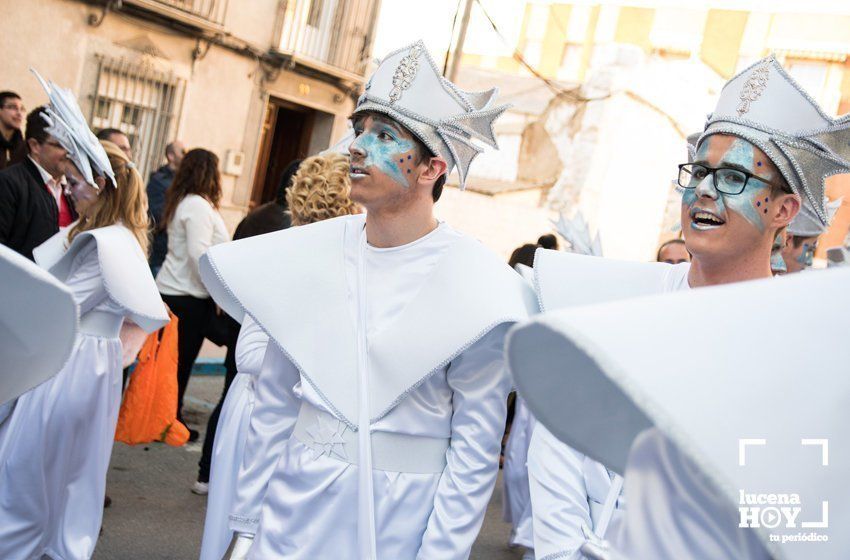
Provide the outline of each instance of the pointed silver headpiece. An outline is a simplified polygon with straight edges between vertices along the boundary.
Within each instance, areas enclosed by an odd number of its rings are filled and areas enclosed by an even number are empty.
[[[588,225],[581,211],[577,211],[575,215],[572,219],[567,218],[565,214],[561,213],[557,222],[551,221],[556,230],[570,245],[570,251],[577,254],[602,257],[602,248],[600,234],[598,231],[595,237],[591,237]]]
[[[111,165],[105,150],[86,122],[74,95],[70,90],[61,88],[52,82],[45,81],[37,71],[31,70],[48,95],[49,103],[46,107],[47,132],[56,138],[66,151],[87,182],[93,186],[97,186],[94,179],[95,175],[109,177],[113,186],[117,186]]]
[[[448,173],[457,166],[460,188],[464,188],[471,162],[483,150],[472,141],[476,139],[498,149],[493,123],[510,105],[493,106],[498,88],[483,92],[465,92],[443,77],[421,40],[409,46],[389,54],[381,63],[369,80],[355,110],[355,114],[368,111],[385,114],[406,127],[435,154],[445,159],[448,164]]]
[[[831,221],[825,195],[825,180],[832,175],[850,172],[850,118],[830,118],[793,78],[787,73],[774,56],[770,55],[754,64],[734,77],[724,86],[715,111],[709,115],[705,130],[699,139],[697,146],[712,134],[728,134],[740,137],[759,147],[777,167],[789,185],[802,198],[802,208],[798,220],[798,231],[816,235],[824,232]]]

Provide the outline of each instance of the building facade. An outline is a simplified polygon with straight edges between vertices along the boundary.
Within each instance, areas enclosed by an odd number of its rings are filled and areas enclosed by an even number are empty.
[[[164,147],[170,140],[181,139],[188,148],[201,147],[214,151],[221,160],[224,193],[222,211],[232,228],[249,206],[273,199],[283,170],[290,161],[322,150],[343,134],[370,61],[376,16],[381,0],[41,0],[37,2],[0,0],[4,31],[0,36],[0,47],[5,53],[0,88],[18,91],[29,109],[47,100],[28,68],[33,67],[46,77],[75,92],[93,129],[117,127],[129,135],[138,167],[145,176],[164,163]]]
[[[679,194],[670,186],[678,163],[685,161],[685,136],[700,129],[725,80],[772,51],[829,114],[850,113],[850,3],[832,0],[804,3],[792,0],[595,0],[525,0],[516,1],[474,0],[459,75],[461,86],[473,88],[476,76],[486,76],[489,83],[503,85],[503,99],[516,107],[496,125],[502,151],[482,154],[468,182],[470,192],[451,199],[463,208],[443,207],[443,213],[457,218],[459,226],[489,242],[492,226],[488,222],[496,206],[511,206],[506,212],[516,233],[512,242],[504,234],[492,245],[504,254],[549,229],[556,212],[581,210],[592,227],[602,229],[603,248],[608,256],[641,260],[653,259],[658,243],[678,234]],[[422,25],[430,30],[425,39],[435,56],[445,56],[457,0],[432,0],[435,9],[421,14]],[[402,32],[394,23],[415,0],[398,0],[385,6],[376,43],[377,56],[396,45]],[[850,179],[837,175],[827,191],[830,197],[845,196],[834,230],[825,236],[819,252],[845,237],[850,219]],[[543,196],[507,197],[487,193],[494,180],[537,189],[542,185]],[[540,95],[543,104],[525,102]]]

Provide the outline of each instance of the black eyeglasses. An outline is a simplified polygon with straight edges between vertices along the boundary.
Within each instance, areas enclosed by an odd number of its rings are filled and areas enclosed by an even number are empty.
[[[42,144],[50,146],[59,149],[66,149],[61,144],[55,141],[49,140],[45,140],[47,141],[42,142]]]
[[[688,163],[679,165],[678,186],[687,189],[693,189],[709,175],[713,175],[714,186],[717,191],[724,194],[737,195],[742,193],[751,179],[782,189],[782,185],[776,184],[754,174],[734,168],[724,167],[713,168],[698,164]]]

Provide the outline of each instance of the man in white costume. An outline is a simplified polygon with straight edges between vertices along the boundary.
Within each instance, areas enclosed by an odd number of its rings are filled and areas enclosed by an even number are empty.
[[[516,399],[516,410],[509,438],[505,447],[505,459],[503,469],[503,519],[513,525],[509,541],[510,547],[521,546],[525,548],[523,560],[531,560],[535,559],[530,486],[530,468],[528,464],[528,454],[530,442],[536,430],[536,421],[519,394]],[[590,234],[587,222],[580,211],[571,219],[561,214],[558,221],[551,223],[567,243],[572,254],[602,256],[601,241],[599,231],[594,238]],[[517,264],[517,268],[531,284],[535,283],[533,268],[527,267],[522,271]],[[569,449],[552,437],[554,443],[568,450]]]
[[[355,137],[350,146],[352,199],[367,209],[367,215],[343,217],[212,248],[202,261],[202,277],[212,296],[234,318],[250,316],[271,338],[260,373],[231,525],[237,533],[229,558],[357,558],[362,559],[467,558],[480,526],[496,478],[509,381],[504,371],[502,348],[506,330],[535,306],[524,281],[484,246],[433,218],[433,208],[447,173],[456,167],[463,185],[472,159],[480,152],[472,138],[496,145],[492,123],[506,108],[493,106],[496,91],[468,93],[443,79],[421,41],[388,55],[368,82],[353,115]]]
[[[582,557],[594,559],[725,560],[840,560],[850,551],[850,510],[845,499],[847,474],[850,470],[847,402],[850,386],[845,373],[850,354],[842,329],[850,303],[847,291],[850,269],[840,268],[816,274],[796,275],[546,313],[512,331],[506,348],[511,371],[540,425],[546,425],[558,438],[624,475],[629,502],[620,531],[609,536],[610,544],[591,537],[581,548]],[[723,309],[711,321],[711,342],[695,361],[693,343],[697,330],[681,329],[706,309]],[[775,324],[786,324],[790,316],[802,327],[791,360],[785,352],[757,351],[775,346]],[[775,509],[775,518],[761,511]],[[764,306],[765,300],[782,304]]]
[[[846,122],[829,119],[771,57],[767,57],[731,80],[724,88],[720,101],[697,145],[694,161],[680,166],[679,185],[683,188],[682,221],[687,246],[694,263],[658,276],[663,287],[656,292],[715,285],[771,277],[770,256],[774,238],[795,218],[803,197],[807,209],[823,228],[829,219],[824,196],[824,177],[850,169],[839,155],[845,148]],[[588,521],[597,521],[591,512],[590,517],[575,513],[586,510],[576,491],[587,483],[587,472],[581,477],[580,461],[566,461],[547,450],[537,451],[533,437],[529,457],[535,536],[547,544],[534,543],[540,559],[581,549],[588,555],[596,538],[604,537]],[[636,558],[749,558],[748,539],[743,537],[740,550],[715,548],[718,536],[694,531],[682,539],[691,552],[656,545],[677,539],[665,529],[657,529],[657,534],[630,533],[628,551]],[[572,384],[568,387],[585,396],[570,413],[571,417],[590,416],[584,428],[596,421],[599,431],[594,437],[603,440],[609,431],[607,423],[619,423],[625,416],[617,404],[596,400],[599,394]],[[664,464],[670,448],[650,434],[633,451],[635,465]],[[629,491],[629,519],[653,518],[650,486]],[[549,310],[565,306],[547,303],[547,283],[551,293],[560,284],[547,276],[543,259],[537,258],[541,265],[537,273],[543,309]],[[535,457],[539,453],[545,477],[543,505],[535,501]],[[653,294],[648,268],[639,282],[629,282],[631,295]],[[584,270],[564,270],[563,274],[603,277],[598,270],[612,265],[588,262]],[[592,301],[609,301],[615,298],[596,289]],[[512,365],[514,376],[523,376],[523,362]],[[710,341],[704,349],[712,356],[718,351]],[[560,377],[562,383],[576,383],[575,378]],[[623,269],[618,278],[634,278]],[[560,369],[582,368],[580,362]],[[538,391],[532,382],[525,391]],[[587,444],[574,447],[587,453]],[[604,463],[621,473],[616,464]],[[683,523],[680,528],[686,534],[689,528]],[[539,359],[558,361],[549,355]],[[606,456],[592,452],[594,459]],[[572,296],[580,284],[574,283]],[[557,346],[550,353],[559,353]]]
[[[829,227],[835,214],[842,203],[842,198],[834,201],[825,201],[826,220],[820,218],[805,198],[801,210],[786,230],[786,234],[782,237],[780,250],[774,253],[775,258],[780,261],[785,273],[793,273],[805,270],[812,266],[814,254],[818,247],[818,239]]]

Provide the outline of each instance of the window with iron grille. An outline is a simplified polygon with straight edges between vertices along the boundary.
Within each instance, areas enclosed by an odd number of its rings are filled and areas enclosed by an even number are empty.
[[[101,55],[97,57],[97,78],[93,96],[90,123],[95,132],[107,128],[115,128],[124,132],[130,140],[136,165],[146,182],[149,174],[163,163],[165,146],[174,139],[181,109],[185,82],[169,71],[157,70],[151,63],[130,61]]]

